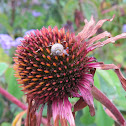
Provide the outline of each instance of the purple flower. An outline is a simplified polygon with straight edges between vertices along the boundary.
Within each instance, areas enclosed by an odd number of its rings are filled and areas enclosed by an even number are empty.
[[[12,48],[12,47],[16,47],[21,43],[21,39],[22,40],[24,39],[21,37],[16,38],[15,41],[12,39],[12,37],[7,34],[0,34],[0,43],[2,48],[4,49],[5,53],[8,53],[8,50]]]
[[[38,12],[34,10],[33,9],[32,14],[35,18],[36,17],[41,16],[41,12]]]
[[[32,29],[27,31],[24,33],[24,37],[25,36],[31,33],[35,34],[34,30],[35,32],[35,29]]]
[[[49,5],[48,4],[44,4],[43,7],[46,11],[47,10],[49,9]]]
[[[23,0],[24,3],[28,2],[26,1],[28,0]]]
[[[12,37],[7,34],[0,34],[0,43],[3,49],[10,49],[11,47],[11,43],[12,45],[13,41]]]
[[[126,24],[124,24],[122,28],[122,32],[126,32]]]
[[[23,37],[19,37],[15,39],[16,40],[12,42],[11,46],[18,47],[16,46],[20,45],[22,39],[23,40],[25,39]]]

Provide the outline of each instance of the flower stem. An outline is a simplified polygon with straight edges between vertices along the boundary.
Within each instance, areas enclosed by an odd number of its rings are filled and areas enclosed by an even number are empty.
[[[0,87],[0,94],[1,94],[9,100],[15,104],[23,110],[26,110],[27,108],[27,106],[26,106],[20,101],[16,98],[10,94],[4,89]],[[43,118],[43,116],[41,120],[42,124],[46,125],[47,123],[47,118]],[[38,116],[38,115],[36,112],[37,116]]]
[[[16,6],[16,1],[15,0],[11,0],[12,11],[11,14],[11,23],[9,23],[13,26],[15,18],[15,6],[16,8],[15,4]]]
[[[122,115],[112,102],[99,90],[94,86],[93,88],[92,86],[92,94],[95,99],[102,103],[105,107],[109,109],[116,118],[117,120],[121,125],[122,126],[124,126],[125,122],[125,120]]]
[[[0,94],[1,94],[9,100],[15,104],[23,110],[26,110],[27,108],[23,103],[10,94],[5,90],[4,89],[0,87]]]

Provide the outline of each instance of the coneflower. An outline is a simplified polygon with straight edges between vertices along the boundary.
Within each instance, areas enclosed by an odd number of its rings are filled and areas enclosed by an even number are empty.
[[[115,65],[111,64],[106,65],[102,63],[96,61],[95,57],[89,57],[88,54],[91,51],[95,49],[111,42],[115,42],[115,40],[122,38],[126,38],[126,33],[124,33],[115,37],[111,37],[110,33],[106,31],[96,36],[92,37],[102,25],[105,21],[112,21],[112,19],[104,19],[99,21],[96,25],[93,16],[90,21],[85,20],[85,25],[83,29],[76,37],[74,33],[65,32],[64,28],[58,29],[57,27],[51,28],[52,27],[44,28],[44,26],[41,30],[37,30],[32,33],[32,32],[24,37],[21,45],[17,47],[14,67],[16,74],[15,76],[19,78],[18,81],[27,96],[28,106],[27,121],[26,125],[31,126],[40,125],[41,122],[40,116],[38,119],[35,113],[41,104],[42,105],[40,111],[39,115],[41,115],[43,107],[47,102],[47,110],[48,126],[51,122],[51,118],[53,116],[54,126],[58,126],[60,120],[62,126],[67,126],[67,120],[71,126],[75,126],[74,118],[72,112],[72,108],[71,104],[68,99],[68,97],[78,97],[88,105],[92,116],[96,113],[94,108],[92,90],[94,86],[93,77],[96,68],[104,69],[114,69],[118,76],[125,90],[126,90],[126,85],[125,78],[121,74],[119,70]],[[102,42],[98,41],[106,37],[109,37]]]

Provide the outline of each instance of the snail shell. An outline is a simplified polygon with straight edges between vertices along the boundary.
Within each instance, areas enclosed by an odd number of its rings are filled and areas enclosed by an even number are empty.
[[[62,56],[63,54],[68,55],[69,55],[64,48],[62,44],[58,43],[54,43],[56,44],[52,45],[51,50],[51,55],[57,55]]]

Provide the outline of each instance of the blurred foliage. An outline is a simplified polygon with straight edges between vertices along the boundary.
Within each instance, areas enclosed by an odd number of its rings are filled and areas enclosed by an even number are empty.
[[[43,26],[48,27],[50,24],[53,28],[56,24],[60,28],[68,22],[66,21],[71,21],[74,28],[75,34],[82,29],[84,24],[83,21],[75,16],[75,11],[78,10],[82,15],[83,19],[87,18],[89,21],[92,14],[97,22],[99,19],[110,18],[115,14],[116,16],[113,22],[106,22],[103,26],[98,32],[99,33],[105,30],[109,31],[113,36],[117,35],[122,33],[122,28],[125,23],[126,25],[126,19],[125,21],[126,13],[126,0],[113,0],[115,1],[107,0],[48,0],[17,0],[15,3],[15,7],[11,5],[11,1],[5,0],[0,0],[0,33],[8,34],[14,39],[18,37],[23,37],[25,32],[32,29],[41,29]],[[122,88],[120,82],[117,77],[115,73],[111,70],[105,71],[97,70],[94,79],[94,85],[98,88],[107,95],[107,96],[116,106],[122,113],[126,117],[126,100],[125,96],[126,94]],[[24,102],[23,92],[21,92],[16,80],[14,76],[13,66],[13,62],[12,58],[14,54],[15,48],[13,48],[10,50],[10,55],[6,54],[2,48],[0,48],[0,86],[7,90],[11,94],[17,98]],[[106,63],[113,63],[113,62],[117,65],[121,66],[124,73],[126,70],[126,56],[125,52],[126,46],[126,39],[117,41],[115,45],[111,44],[105,46],[105,47],[98,49],[91,54],[96,57],[98,61],[103,61]],[[106,114],[102,105],[95,100],[96,116],[92,118],[89,113],[89,109],[88,107],[76,113],[76,126],[114,126],[114,121]],[[10,126],[14,118],[17,114],[22,111],[15,105],[0,95],[0,126]],[[32,11],[36,11],[42,14],[39,16],[33,16]],[[43,116],[47,116],[46,105],[43,112]],[[78,27],[74,19],[79,19],[80,26]],[[73,98],[69,100],[73,103],[75,103],[77,99]]]

